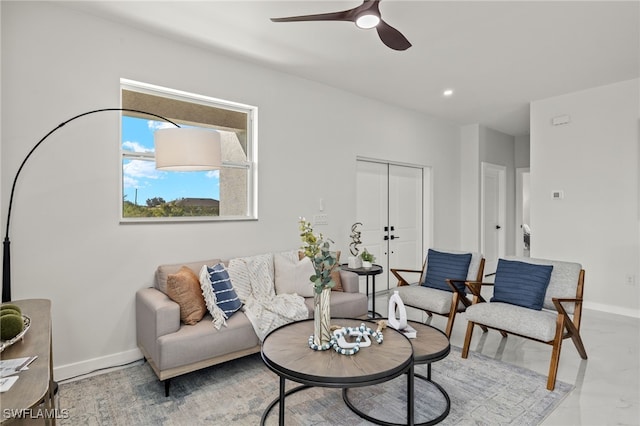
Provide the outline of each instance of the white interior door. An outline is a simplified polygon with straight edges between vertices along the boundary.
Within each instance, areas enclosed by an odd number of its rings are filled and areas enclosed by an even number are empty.
[[[481,242],[482,252],[486,260],[485,267],[485,275],[496,271],[498,258],[505,256],[506,234],[505,224],[506,220],[506,167],[482,162],[481,199]]]
[[[389,165],[389,231],[388,238],[389,268],[415,268],[419,269],[423,261],[423,252],[422,248],[423,238],[423,217],[422,213],[423,199],[423,170],[419,168],[403,166]],[[397,286],[397,280],[390,278],[387,289]]]
[[[376,277],[376,291],[383,291],[395,286],[397,281],[389,278],[391,268],[418,268],[422,265],[423,249],[423,168],[397,165],[380,162],[357,160],[357,222],[361,223],[361,250],[365,248],[376,257],[375,263],[383,267],[384,272]],[[361,280],[361,291],[365,293],[364,282]]]

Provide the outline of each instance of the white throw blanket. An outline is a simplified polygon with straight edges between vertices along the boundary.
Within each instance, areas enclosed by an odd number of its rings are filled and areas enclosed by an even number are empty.
[[[276,328],[291,322],[308,318],[308,310],[304,302],[304,298],[295,294],[284,294],[276,295],[274,288],[274,269],[273,254],[265,254],[250,257],[231,259],[227,269],[235,291],[244,305],[244,311],[251,323],[259,339],[263,341],[267,334]]]

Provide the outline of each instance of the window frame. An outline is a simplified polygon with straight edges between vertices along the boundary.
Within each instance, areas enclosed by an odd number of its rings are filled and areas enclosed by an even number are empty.
[[[247,119],[246,132],[246,161],[227,161],[223,160],[221,169],[243,169],[247,171],[246,196],[246,215],[208,216],[144,217],[124,217],[124,173],[123,164],[125,159],[148,161],[155,161],[155,152],[136,152],[124,150],[122,146],[122,116],[127,115],[147,119],[147,117],[129,114],[125,111],[121,111],[120,120],[119,143],[119,211],[120,223],[145,223],[216,222],[258,220],[258,175],[257,171],[258,159],[257,121],[258,107],[168,88],[126,79],[120,79],[120,106],[123,102],[122,95],[124,90],[146,94],[179,101],[207,106],[246,114]],[[185,121],[167,117],[178,124],[193,125],[214,128],[216,127],[203,123],[189,123]],[[162,121],[158,118],[149,116],[148,120]],[[162,173],[174,173],[166,171]]]

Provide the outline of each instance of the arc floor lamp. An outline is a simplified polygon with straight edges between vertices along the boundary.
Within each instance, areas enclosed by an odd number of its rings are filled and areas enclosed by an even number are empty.
[[[77,115],[63,122],[49,132],[31,149],[22,162],[16,173],[12,184],[7,212],[6,229],[3,245],[3,265],[2,302],[11,301],[11,283],[10,242],[9,235],[11,214],[15,189],[18,178],[28,160],[37,148],[53,133],[70,122],[82,117],[100,112],[113,111],[129,112],[142,114],[157,118],[172,124],[176,127],[157,130],[154,134],[156,165],[157,169],[169,171],[188,171],[211,170],[220,168],[221,162],[220,136],[218,132],[200,128],[184,128],[165,117],[149,112],[125,108],[104,108],[90,111]]]

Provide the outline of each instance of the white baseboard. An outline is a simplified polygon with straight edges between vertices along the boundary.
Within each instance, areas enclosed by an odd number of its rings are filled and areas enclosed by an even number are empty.
[[[617,306],[603,304],[590,302],[585,301],[583,305],[584,309],[589,309],[599,311],[620,315],[636,318],[640,318],[640,310],[636,310]]]
[[[114,368],[142,359],[144,357],[138,348],[127,351],[109,355],[103,357],[95,358],[71,364],[63,365],[54,368],[54,379],[57,381],[65,380],[103,370]]]

